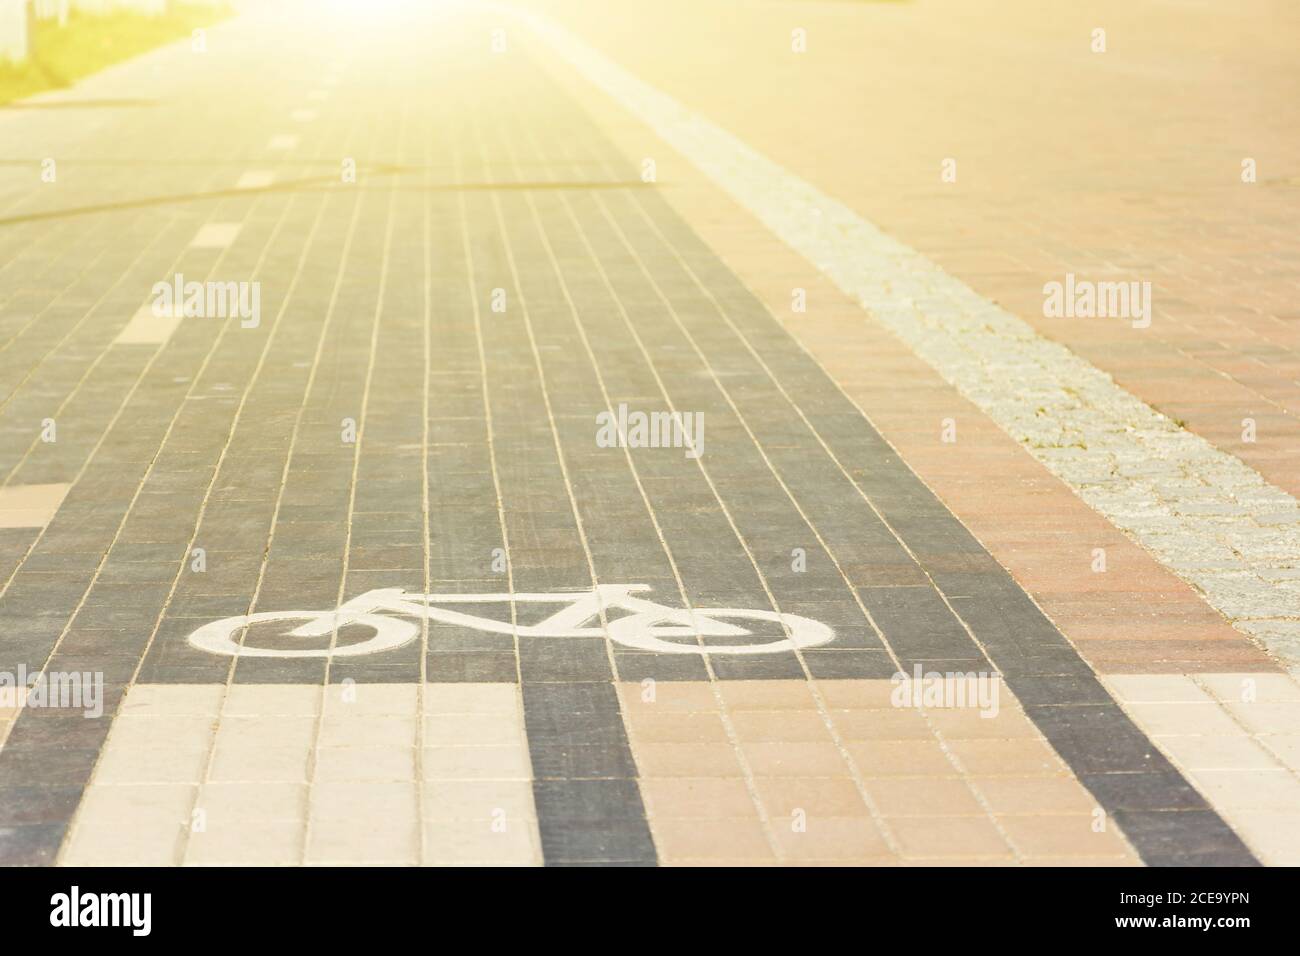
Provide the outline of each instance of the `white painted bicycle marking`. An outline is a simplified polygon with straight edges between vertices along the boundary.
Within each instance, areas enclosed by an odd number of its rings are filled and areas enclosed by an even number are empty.
[[[777,653],[829,643],[835,635],[829,626],[801,616],[751,609],[728,608],[676,609],[632,595],[651,590],[647,586],[610,584],[579,592],[460,594],[415,594],[397,588],[373,590],[352,599],[333,611],[268,611],[220,620],[200,627],[187,640],[195,647],[219,655],[253,657],[351,657],[380,653],[406,645],[420,634],[420,625],[405,618],[460,625],[484,631],[526,637],[606,637],[633,649],[674,654],[756,654]],[[252,625],[293,621],[305,622],[283,634],[292,638],[322,638],[352,624],[368,627],[376,633],[365,641],[328,648],[278,649],[241,644],[242,631]],[[513,602],[517,605],[537,603],[565,605],[543,620],[526,626],[435,605]],[[784,626],[785,637],[761,643],[717,645],[685,642],[700,637],[747,637],[754,632],[724,619],[771,622]],[[627,612],[610,620],[609,611]],[[606,611],[606,624],[601,623],[601,611]]]

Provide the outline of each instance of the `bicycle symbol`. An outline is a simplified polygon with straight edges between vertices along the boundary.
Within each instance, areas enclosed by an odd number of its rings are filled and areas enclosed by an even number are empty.
[[[752,609],[724,608],[688,609],[669,607],[632,595],[651,590],[647,585],[607,584],[582,592],[467,594],[416,594],[397,588],[373,590],[352,599],[333,611],[270,611],[223,619],[200,627],[187,638],[194,647],[219,655],[251,657],[353,657],[390,651],[408,644],[422,633],[419,624],[395,615],[526,637],[607,637],[624,646],[640,650],[677,654],[755,654],[776,653],[825,644],[835,637],[831,627],[805,617]],[[368,640],[333,647],[286,649],[251,646],[237,640],[246,627],[261,623],[305,621],[283,635],[293,638],[327,638],[348,625],[360,625],[375,631]],[[535,603],[564,605],[539,623],[524,625],[474,615],[438,605],[512,602],[517,605]],[[782,624],[785,637],[756,643],[700,644],[697,638],[748,637],[754,632],[727,619]],[[627,612],[611,617],[613,611]]]

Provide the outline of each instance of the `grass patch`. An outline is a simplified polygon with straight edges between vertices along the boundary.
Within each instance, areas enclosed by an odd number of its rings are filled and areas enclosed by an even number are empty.
[[[194,29],[209,26],[229,17],[233,11],[224,4],[197,4],[173,3],[165,14],[153,17],[125,10],[99,15],[72,12],[65,27],[55,19],[36,21],[32,57],[21,63],[0,62],[0,105],[50,90],[67,88],[79,80],[104,68],[179,39],[190,37]]]

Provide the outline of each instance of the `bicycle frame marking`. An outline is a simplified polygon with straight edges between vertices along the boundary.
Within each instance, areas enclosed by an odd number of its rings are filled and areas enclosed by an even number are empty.
[[[399,588],[375,589],[348,601],[333,611],[273,611],[223,619],[197,629],[188,639],[191,645],[214,654],[251,657],[347,657],[368,655],[402,647],[419,636],[422,628],[406,618],[464,626],[483,631],[527,637],[566,638],[605,637],[631,649],[677,654],[750,654],[777,653],[829,643],[835,636],[830,627],[808,618],[752,609],[722,608],[673,608],[632,595],[651,590],[646,584],[608,584],[577,592],[460,594],[416,594]],[[350,625],[368,626],[376,632],[373,638],[353,644],[309,649],[280,649],[248,646],[239,638],[250,625],[280,621],[306,621],[285,635],[302,638],[335,637],[338,630]],[[550,603],[565,605],[535,625],[514,624],[435,605],[513,602],[517,604]],[[718,618],[773,622],[781,624],[785,637],[764,643],[719,645],[678,642],[693,637],[745,637],[753,631]],[[607,611],[624,610],[625,615],[609,620]]]

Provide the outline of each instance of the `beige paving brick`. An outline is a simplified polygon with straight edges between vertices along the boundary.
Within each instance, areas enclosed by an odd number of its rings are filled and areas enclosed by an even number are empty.
[[[1252,847],[1267,849],[1266,858],[1270,864],[1282,866],[1300,866],[1300,814],[1294,806],[1281,810],[1245,810],[1235,816],[1234,823],[1243,836]]]
[[[1258,702],[1300,702],[1300,683],[1288,674],[1252,673],[1237,674],[1204,674],[1197,677],[1198,682],[1220,701],[1235,703],[1245,703],[1248,697]]]
[[[65,866],[170,866],[178,864],[183,831],[180,824],[149,827],[124,827],[119,823],[95,823],[80,828],[61,854],[60,861]]]
[[[824,699],[828,707],[835,711],[876,710],[899,712],[892,702],[892,696],[896,687],[890,681],[878,680],[818,680],[816,684],[817,691]]]
[[[154,749],[165,750],[190,749],[205,749],[211,744],[217,721],[213,716],[188,716],[170,715],[164,717],[121,715],[113,721],[109,747],[113,749],[140,750]]]
[[[232,825],[242,820],[250,821],[257,820],[301,821],[305,819],[307,807],[307,791],[305,785],[294,783],[205,783],[199,788],[193,806],[205,812],[208,820]]]
[[[1129,708],[1147,732],[1155,736],[1239,736],[1240,727],[1223,708],[1213,701],[1202,703],[1131,703]]]
[[[908,708],[889,711],[883,710],[838,710],[830,712],[831,721],[839,737],[846,741],[868,741],[872,740],[889,741],[918,740],[930,741],[934,739],[934,731],[931,725],[920,711]]]
[[[261,866],[284,866],[300,864],[302,858],[303,824],[300,820],[247,818],[242,820],[210,820],[205,831],[190,834],[185,850],[183,862],[187,865],[205,866],[220,865]]]
[[[197,788],[187,784],[144,784],[132,783],[113,785],[97,782],[87,788],[79,807],[76,822],[95,828],[108,829],[115,825],[127,832],[138,826],[153,827],[160,824],[163,828],[188,824]]]
[[[1300,772],[1300,734],[1294,735],[1272,735],[1261,738],[1262,745],[1282,763],[1293,771]]]
[[[957,774],[957,769],[951,763],[938,743],[934,741],[868,741],[847,744],[846,748],[863,777],[891,776],[932,777],[952,776]]]
[[[412,716],[382,716],[329,713],[321,723],[318,744],[322,747],[415,747],[418,721]]]
[[[789,821],[774,821],[773,831],[778,845],[778,852],[784,860],[793,861],[814,860],[847,861],[865,858],[874,859],[887,858],[890,854],[889,847],[872,821],[862,817],[826,817],[809,815],[806,821],[806,829],[795,831]]]
[[[1097,806],[1096,801],[1080,783],[1068,776],[979,776],[968,779],[994,814],[1024,814],[1091,813]]]
[[[813,711],[816,705],[811,689],[807,683],[801,680],[783,680],[779,681],[724,681],[717,686],[725,708],[730,711]]]
[[[746,743],[741,745],[741,751],[755,776],[840,777],[849,773],[848,765],[839,749],[832,743],[793,742],[789,743]]]
[[[402,819],[391,820],[373,816],[367,819],[345,818],[313,819],[308,832],[305,859],[308,864],[349,864],[410,865],[417,863],[420,853],[419,827],[414,820]]]
[[[729,741],[726,726],[718,712],[688,712],[647,710],[638,713],[636,717],[626,721],[629,733],[635,737],[638,743],[677,743],[720,744]]]
[[[948,747],[968,773],[975,775],[1038,775],[1065,772],[1064,764],[1045,741],[1032,739],[1011,740],[956,740],[949,742]]]
[[[279,749],[306,749],[312,746],[316,736],[319,722],[317,717],[304,715],[279,715],[231,716],[223,712],[217,729],[216,740],[218,749],[243,746],[251,741],[265,747]]]
[[[763,861],[775,859],[775,855],[761,825],[757,820],[739,819],[719,819],[699,820],[660,818],[650,821],[655,843],[663,864],[674,865],[687,860],[740,860]]]
[[[950,857],[993,857],[1010,853],[1008,844],[988,817],[962,816],[919,817],[886,818],[886,823],[898,842],[905,858]]]
[[[459,747],[425,747],[421,756],[424,780],[531,780],[532,770],[527,753],[514,746],[463,746]]]
[[[480,820],[473,825],[437,823],[426,828],[424,843],[425,860],[427,865],[473,865],[498,866],[540,865],[542,861],[540,844],[533,826],[516,824],[512,826],[507,818],[503,828],[494,829],[491,823]]]
[[[831,734],[822,715],[816,712],[792,711],[749,711],[741,710],[731,715],[731,722],[738,739],[743,743],[788,743],[794,745],[805,743],[830,743]]]
[[[415,751],[413,747],[377,745],[352,747],[322,747],[315,752],[315,782],[368,782],[407,781],[415,779]]]
[[[1192,781],[1214,804],[1228,811],[1249,810],[1282,812],[1300,807],[1300,781],[1288,770],[1279,768],[1260,770],[1197,770],[1190,773]],[[1229,819],[1236,818],[1234,812]]]
[[[761,776],[754,779],[754,786],[765,809],[772,818],[790,818],[798,809],[811,817],[869,817],[868,808],[858,787],[850,777],[815,777],[809,778]]]
[[[138,714],[156,717],[216,715],[222,708],[226,688],[221,685],[181,685],[135,684],[128,691],[119,707],[119,717],[126,717]]]
[[[325,715],[330,716],[409,716],[417,714],[418,702],[418,687],[413,684],[358,683],[351,685],[339,685],[328,688],[323,698]]]
[[[1258,701],[1251,703],[1225,703],[1226,710],[1253,733],[1289,735],[1300,732],[1300,700],[1284,700],[1282,701]]]
[[[507,820],[535,819],[532,784],[527,780],[426,780],[423,786],[423,815],[430,820],[491,820],[498,812],[504,814]]]
[[[277,684],[234,684],[228,688],[222,709],[223,717],[241,716],[254,717],[285,716],[314,716],[320,713],[322,697],[321,688],[307,685]]]
[[[424,744],[428,746],[484,745],[504,745],[526,746],[522,722],[519,716],[512,712],[503,713],[438,715],[425,717],[423,723]]]
[[[208,757],[208,749],[176,749],[120,748],[109,746],[105,750],[96,768],[95,781],[106,784],[173,783],[190,783],[198,780]]]
[[[926,709],[925,716],[930,725],[946,739],[1015,739],[1036,738],[1042,736],[1018,707],[1008,707],[1004,705],[994,717],[985,717],[976,709]]]
[[[517,687],[509,684],[465,683],[429,683],[425,688],[423,695],[423,711],[426,715],[449,714],[516,714],[521,712]]]
[[[1258,741],[1242,735],[1234,736],[1173,736],[1161,738],[1159,742],[1162,749],[1181,767],[1188,770],[1263,770],[1279,768],[1281,761]]]
[[[414,782],[332,782],[327,780],[315,782],[311,788],[309,809],[312,819],[361,819],[373,815],[391,819],[414,820],[418,813],[418,790]]]
[[[687,744],[674,743],[670,744],[637,744],[633,750],[640,774],[646,777],[738,777],[742,775],[742,768],[735,750],[729,743]]]
[[[311,754],[309,747],[266,744],[246,738],[218,744],[213,753],[208,779],[215,782],[273,782],[296,783],[306,781]]]
[[[966,782],[959,778],[938,778],[919,780],[913,778],[881,777],[870,780],[867,785],[868,792],[881,813],[890,818],[908,816],[983,815],[984,810]]]
[[[1018,850],[1027,858],[1046,857],[1075,857],[1098,856],[1111,858],[1132,856],[1126,841],[1112,827],[1100,832],[1093,829],[1097,819],[1090,813],[1060,814],[998,815],[997,820]]]
[[[643,776],[638,782],[648,815],[654,818],[699,819],[718,818],[757,819],[757,810],[744,780],[737,776],[669,777]],[[760,792],[764,789],[759,782]]]
[[[719,710],[719,706],[713,690],[704,682],[661,682],[656,683],[652,698],[647,699],[645,691],[639,683],[621,682],[617,684],[622,711],[627,719],[635,724],[640,714],[664,712],[710,712]]]

